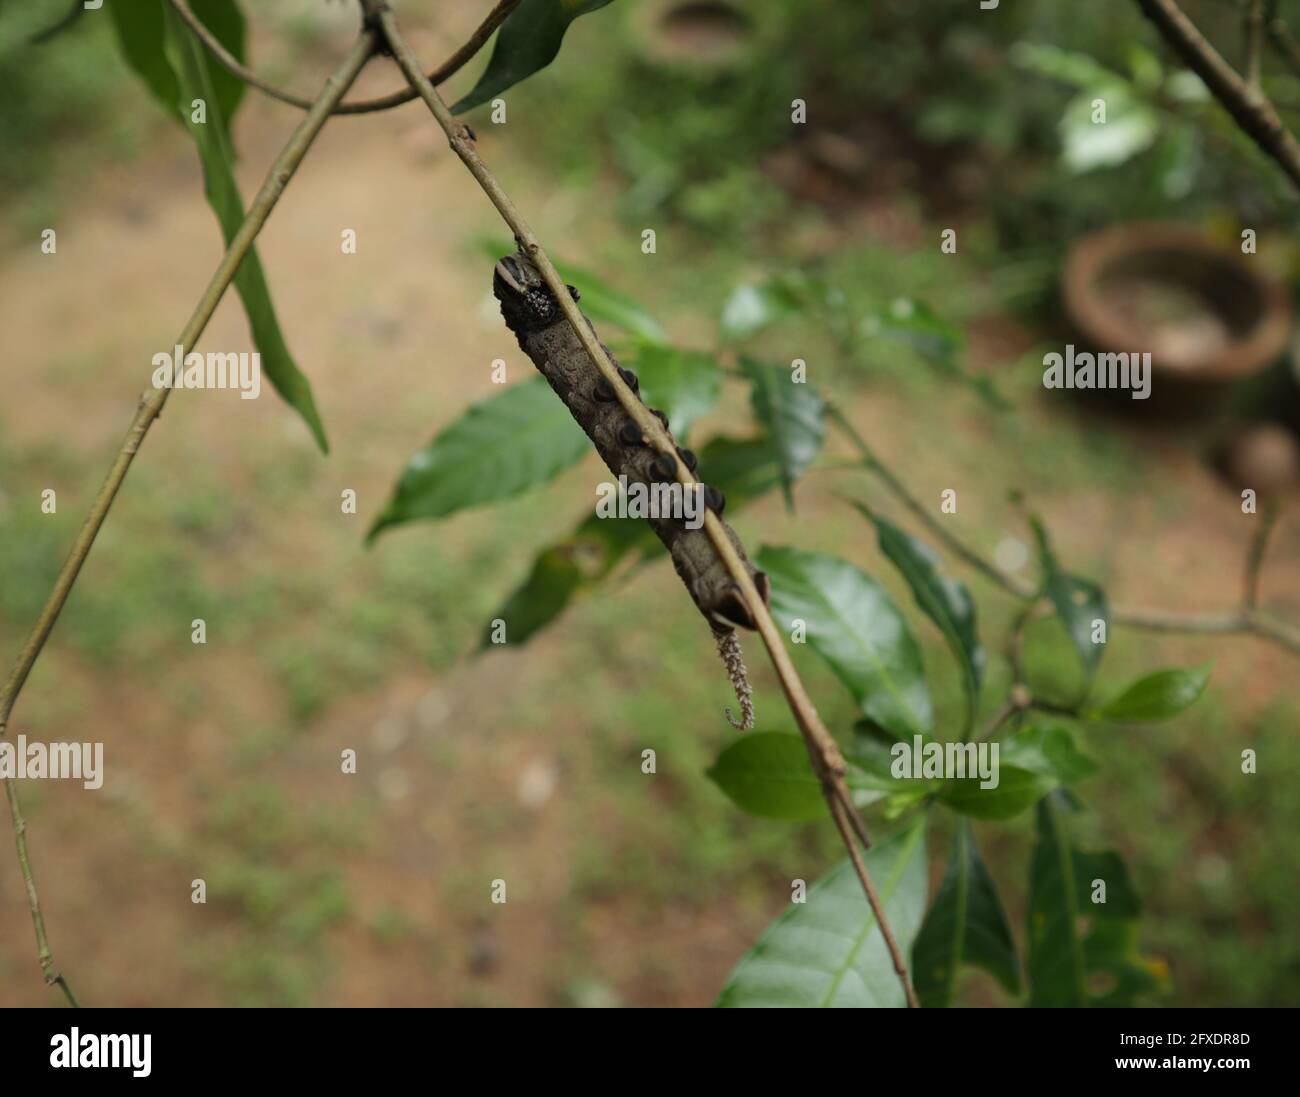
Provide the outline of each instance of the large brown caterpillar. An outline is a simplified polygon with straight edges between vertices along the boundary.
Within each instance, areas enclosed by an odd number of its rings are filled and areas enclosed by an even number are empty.
[[[696,459],[690,451],[676,447],[676,457],[648,445],[639,426],[625,413],[610,382],[605,379],[580,341],[534,264],[520,252],[501,259],[495,267],[493,286],[508,327],[516,334],[520,346],[574,416],[614,475],[626,477],[628,485],[675,482],[679,460],[694,473]],[[695,603],[718,635],[733,633],[735,627],[755,628],[755,621],[740,590],[704,529],[688,529],[681,520],[661,517],[647,519],[671,555],[676,570]],[[734,531],[724,522],[722,526],[765,602],[769,596],[768,576],[753,567]],[[720,517],[726,501],[717,488],[703,485],[704,503]],[[629,387],[639,395],[638,379],[601,344]],[[650,409],[660,420],[668,427],[664,414]],[[578,290],[568,287],[575,301],[579,299]]]

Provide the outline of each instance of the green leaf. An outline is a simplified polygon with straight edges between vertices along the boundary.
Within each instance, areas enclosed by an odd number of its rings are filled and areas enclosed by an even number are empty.
[[[914,985],[923,1008],[945,1007],[952,1004],[958,969],[966,963],[988,971],[1009,993],[1019,993],[1019,965],[1013,938],[994,883],[977,850],[969,823],[961,821],[956,829],[950,861],[939,890],[928,911],[913,948]]]
[[[168,36],[169,54],[176,59],[183,103],[199,97],[207,101],[208,123],[189,126],[196,141],[204,171],[206,195],[219,220],[225,241],[228,246],[241,226],[246,213],[233,171],[235,157],[220,104],[223,93],[214,81],[205,51],[168,7],[169,32]],[[328,444],[309,382],[299,369],[286,344],[274,310],[267,281],[256,250],[250,249],[233,281],[243,303],[264,372],[277,392],[307,423],[323,452],[328,452]]]
[[[855,723],[853,737],[846,751],[847,759],[853,769],[853,787],[877,789],[890,792],[903,791],[913,784],[927,792],[934,786],[933,782],[919,779],[895,777],[892,770],[895,760],[893,752],[897,737],[864,717]],[[934,741],[930,736],[923,736],[923,743]]]
[[[984,820],[1004,820],[1016,816],[1031,806],[1059,783],[1052,777],[1013,765],[1003,764],[1000,759],[996,769],[998,785],[987,788],[981,787],[981,779],[978,775],[951,779],[944,786],[938,798],[949,808],[961,814]]]
[[[775,324],[810,314],[834,330],[838,339],[839,327],[847,318],[847,298],[839,287],[828,283],[819,275],[807,270],[793,269],[775,273],[759,283],[744,283],[735,287],[725,303],[719,321],[719,340],[724,343],[737,343],[748,339]]]
[[[1206,665],[1190,670],[1172,668],[1158,671],[1137,680],[1128,686],[1123,693],[1105,705],[1094,714],[1097,718],[1126,723],[1151,722],[1168,719],[1177,715],[1189,707],[1200,697],[1209,680],[1211,668]]]
[[[1070,85],[1083,91],[1125,83],[1124,77],[1100,64],[1086,53],[1066,50],[1046,43],[1023,41],[1014,44],[1008,54],[1014,64],[1029,71]]]
[[[137,0],[127,3],[113,2],[108,5],[108,11],[123,57],[169,116],[181,119],[181,93],[179,79],[163,47],[169,33],[163,0]]]
[[[805,744],[799,735],[787,733],[756,733],[742,737],[724,749],[706,775],[742,810],[761,817],[794,821],[821,819],[827,811],[820,783],[812,771]]]
[[[1080,898],[1080,906],[1094,919],[1110,919],[1129,920],[1139,918],[1141,911],[1141,905],[1122,858],[1114,851],[1086,851],[1073,849],[1072,856],[1076,881],[1076,891]],[[1104,902],[1093,902],[1092,897],[1098,881],[1105,885]]]
[[[1021,67],[1075,87],[1081,93],[1071,99],[1058,126],[1063,145],[1062,157],[1067,169],[1077,174],[1103,167],[1118,166],[1151,146],[1160,134],[1160,113],[1145,101],[1140,88],[1120,74],[1103,67],[1086,54],[1063,50],[1042,43],[1020,42],[1011,48],[1012,61]],[[1149,55],[1146,59],[1130,57],[1146,88],[1151,89],[1160,82],[1159,60]],[[1105,101],[1106,122],[1093,122],[1093,102],[1099,99]]]
[[[492,56],[486,69],[472,90],[452,106],[452,113],[462,113],[489,100],[550,64],[558,54],[564,36],[571,22],[580,16],[606,6],[612,0],[525,0],[509,15],[500,29]]]
[[[1002,743],[1000,762],[1049,777],[1062,784],[1068,785],[1092,775],[1097,769],[1096,763],[1079,749],[1073,727],[1053,718],[1033,716],[1015,735]]]
[[[804,310],[804,302],[785,280],[772,279],[762,283],[738,285],[732,292],[724,306],[719,325],[720,336],[723,342],[737,342],[745,340],[775,323],[798,315]]]
[[[219,221],[224,240],[229,245],[246,214],[233,172],[234,155],[229,132],[230,117],[242,98],[243,83],[218,68],[210,67],[205,50],[169,8],[158,0],[143,0],[133,4],[115,3],[107,6],[123,56],[168,114],[190,130],[197,144],[205,182],[205,194]],[[244,306],[262,367],[275,390],[303,417],[323,451],[329,448],[309,383],[292,358],[279,327],[257,251],[250,248],[233,281]],[[245,20],[233,0],[201,0],[193,10],[234,55],[243,58]],[[207,123],[190,123],[191,101],[200,98],[207,103]]]
[[[906,1001],[885,944],[850,861],[845,861],[808,891],[805,903],[792,903],[734,968],[716,1004],[721,1007],[903,1007]],[[908,954],[924,913],[927,883],[923,821],[868,850],[864,857],[900,950]]]
[[[1032,859],[1027,910],[1028,976],[1031,1006],[1130,1006],[1138,995],[1162,990],[1168,974],[1162,962],[1141,956],[1137,948],[1137,921],[1141,907],[1119,854],[1108,851],[1077,851],[1068,832],[1068,800],[1059,792],[1044,798],[1038,806],[1037,840]],[[1099,977],[1109,976],[1110,990],[1094,986]],[[1085,920],[1089,932],[1083,937]]]
[[[527,641],[557,618],[576,598],[594,591],[623,561],[636,561],[656,554],[662,547],[649,525],[639,519],[621,518],[600,519],[592,513],[569,536],[539,553],[527,578],[491,616],[506,621],[508,642],[516,646]],[[490,625],[485,631],[480,650],[490,647],[492,630]]]
[[[610,286],[588,270],[567,264],[556,264],[557,270],[565,281],[579,289],[580,305],[585,314],[595,322],[612,324],[649,343],[666,344],[667,335],[655,319],[635,300]],[[498,257],[505,252],[497,252]]]
[[[783,548],[764,547],[756,560],[772,581],[772,610],[788,631],[796,620],[804,621],[807,643],[825,660],[854,697],[864,715],[900,739],[933,729],[933,706],[922,668],[921,650],[901,612],[880,584],[851,564],[832,556]]]
[[[621,564],[632,566],[662,556],[664,549],[649,524],[637,519],[599,518],[593,513],[581,522],[572,534],[540,552],[527,579],[492,616],[506,621],[510,644],[521,644],[555,620],[571,602],[598,589]],[[710,441],[699,454],[700,468],[709,470],[709,481],[725,492],[731,510],[776,487],[780,469],[774,452],[765,442],[718,437]],[[482,647],[489,646],[487,630]]]
[[[781,482],[781,467],[780,456],[768,439],[738,439],[720,436],[712,439],[698,454],[700,474],[707,476],[707,483],[716,485],[726,496],[728,509],[738,508],[776,488]]]
[[[788,368],[760,363],[742,355],[740,362],[741,371],[751,380],[751,405],[756,419],[765,429],[775,445],[781,459],[783,488],[788,506],[793,507],[792,485],[815,458],[823,442],[825,405],[813,387],[805,382],[795,382]]]
[[[538,555],[526,580],[492,616],[505,622],[506,638],[513,645],[524,643],[564,610],[585,581],[583,570],[569,544],[549,547]],[[484,633],[480,650],[491,647],[494,628],[490,624]]]
[[[190,6],[195,15],[236,58],[242,61],[246,58],[246,22],[237,0],[191,0]],[[207,66],[223,126],[228,134],[234,117],[247,89],[245,83],[222,66],[217,64]],[[183,33],[190,34],[186,28]]]
[[[1169,966],[1161,959],[1142,954],[1138,944],[1138,920],[1105,919],[1096,921],[1094,928],[1084,943],[1085,964],[1095,980],[1100,975],[1109,975],[1113,981],[1111,987],[1094,992],[1090,1004],[1095,1007],[1108,1008],[1133,1006],[1139,997],[1166,993],[1169,985]]]
[[[590,443],[567,409],[540,376],[512,386],[475,405],[410,460],[399,481],[393,497],[367,536],[372,541],[383,529],[416,519],[440,518],[466,508],[510,498],[549,481],[582,458]]]
[[[1125,86],[1116,84],[1106,88],[1085,92],[1070,100],[1057,128],[1062,141],[1062,161],[1067,171],[1077,175],[1103,168],[1118,167],[1152,146],[1160,134],[1161,124],[1158,111],[1137,99]],[[1104,123],[1093,121],[1096,99],[1104,99],[1106,115]]]
[[[936,779],[895,775],[897,744],[893,735],[865,717],[854,724],[854,734],[846,750],[847,771],[846,782],[855,795],[854,800],[860,806],[881,801],[883,817],[887,820],[898,819],[911,812],[937,791],[941,782]],[[929,736],[921,736],[923,745],[935,741]]]
[[[1087,1004],[1086,968],[1079,926],[1082,910],[1072,849],[1065,823],[1063,803],[1055,797],[1045,797],[1038,806],[1037,842],[1032,856],[1027,914],[1027,969],[1031,1006],[1083,1006]]]
[[[1105,643],[1094,643],[1092,638],[1095,621],[1104,621],[1109,628],[1109,611],[1106,596],[1100,587],[1091,581],[1070,574],[1060,569],[1045,527],[1038,518],[1030,518],[1038,546],[1041,566],[1044,574],[1044,591],[1065,626],[1089,677],[1095,673],[1104,652]]]
[[[967,729],[973,719],[978,702],[985,655],[977,636],[975,605],[966,587],[960,582],[940,573],[940,557],[927,544],[904,533],[891,523],[858,503],[857,509],[876,526],[880,550],[898,569],[906,580],[919,607],[940,630],[962,669],[964,689],[967,701]]]
[[[642,344],[629,360],[639,379],[642,397],[648,405],[664,411],[669,421],[669,428],[679,440],[685,439],[689,427],[695,420],[711,411],[718,401],[721,390],[721,371],[717,361],[712,355],[653,344]]]

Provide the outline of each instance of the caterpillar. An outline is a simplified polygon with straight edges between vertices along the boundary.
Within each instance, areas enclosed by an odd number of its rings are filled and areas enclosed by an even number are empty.
[[[639,426],[625,413],[610,382],[603,377],[534,264],[520,251],[498,260],[493,275],[493,289],[504,319],[523,350],[571,412],[615,477],[624,476],[628,485],[676,482],[678,461],[695,474],[697,460],[692,452],[675,445],[675,456],[648,445]],[[696,605],[713,630],[748,720],[752,720],[739,650],[733,634],[736,628],[756,628],[751,610],[705,529],[688,529],[679,518],[659,517],[646,519],[669,552],[676,571]],[[752,565],[736,533],[723,521],[722,527],[766,604],[771,590],[767,576]],[[726,497],[715,486],[702,486],[704,502],[721,519]],[[633,372],[620,366],[604,343],[600,344],[630,389],[639,396],[639,382]],[[660,411],[650,410],[668,430],[667,417]],[[568,290],[576,302],[581,295],[570,285]],[[583,317],[594,335],[596,329]]]

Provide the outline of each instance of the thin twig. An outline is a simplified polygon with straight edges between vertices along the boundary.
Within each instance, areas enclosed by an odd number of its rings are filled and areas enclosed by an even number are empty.
[[[326,84],[272,165],[194,311],[175,343],[187,351],[194,346],[277,202],[330,114],[377,48],[377,33],[366,27]],[[170,387],[150,388],[140,396],[137,410],[118,453],[10,675],[0,695],[0,738],[4,735],[16,701],[55,624],[146,433],[165,405]],[[12,779],[5,783],[17,834],[20,861],[27,886],[43,969],[49,951],[29,863],[23,821]],[[71,1000],[71,991],[59,980]]]
[[[997,709],[976,738],[975,742],[984,742],[999,732],[1004,725],[1013,717],[1025,711],[1035,702],[1026,685],[1018,681],[1011,686],[1005,702]]]
[[[79,1003],[63,975],[56,970],[47,937],[44,919],[32,873],[26,838],[26,824],[21,810],[16,778],[5,778],[4,783],[14,829],[16,848],[22,876],[25,885],[38,948],[38,960],[47,986],[59,985],[72,1008],[79,1008]]]
[[[218,63],[237,78],[277,100],[304,110],[311,108],[313,101],[277,87],[251,70],[230,53],[193,12],[186,0],[171,0],[172,6]],[[464,44],[427,76],[435,86],[443,83],[462,68],[480,49],[522,0],[499,0],[496,5]],[[362,114],[386,110],[414,100],[419,94],[409,86],[393,93],[372,99],[339,103],[332,109],[335,114]]]
[[[1258,610],[1218,613],[1190,614],[1151,608],[1114,608],[1112,612],[1111,623],[1153,631],[1188,633],[1211,633],[1252,635],[1271,642],[1292,652],[1300,654],[1300,630]]]
[[[1242,130],[1267,154],[1275,160],[1296,186],[1300,188],[1300,144],[1281,120],[1272,104],[1257,87],[1253,87],[1239,75],[1172,0],[1135,0],[1167,42],[1200,77]]]
[[[628,386],[602,348],[542,246],[500,184],[479,155],[468,127],[456,122],[408,46],[386,0],[360,0],[369,20],[378,19],[393,57],[442,128],[450,144],[514,234],[518,246],[535,265],[594,364],[613,389],[622,407],[642,430],[643,435],[660,453],[675,454],[675,445],[663,426]],[[714,512],[705,510],[705,529],[750,609],[807,746],[814,773],[818,776],[852,855],[856,853],[852,840],[855,835],[868,846],[867,830],[852,800],[843,776],[848,770],[837,744],[823,724],[789,656],[775,622]],[[917,1004],[904,961],[861,857],[853,856],[855,870],[884,935],[910,1007]],[[679,481],[688,486],[697,482],[684,462],[674,460]]]
[[[1280,511],[1276,505],[1269,504],[1260,516],[1257,532],[1252,541],[1247,555],[1244,586],[1243,610],[1248,613],[1256,609],[1258,602],[1258,590],[1261,569],[1269,537],[1276,524]]]
[[[864,892],[886,945],[895,972],[903,988],[907,1007],[919,1009],[919,1001],[916,996],[902,952],[893,933],[855,837],[861,838],[861,818],[853,819],[857,814],[851,803],[847,803],[824,784],[823,788],[831,814]]]
[[[1224,613],[1193,613],[1134,607],[1111,607],[1110,623],[1148,630],[1187,633],[1231,633],[1252,635],[1300,655],[1300,630],[1257,608],[1251,599],[1253,595],[1249,587],[1243,609]],[[862,467],[873,473],[920,522],[959,559],[982,574],[1005,592],[1023,601],[1036,601],[1038,587],[1008,574],[957,537],[918,500],[896,474],[883,463],[839,409],[829,405],[827,414],[842,430],[862,456]],[[1270,527],[1264,527],[1255,537],[1261,563],[1264,543]]]
[[[956,556],[1007,592],[1018,598],[1025,599],[1035,596],[1038,587],[1006,573],[968,546],[948,530],[933,514],[931,509],[924,506],[890,468],[884,464],[840,409],[834,405],[827,405],[827,416],[838,425],[861,455],[863,465],[881,480],[904,506],[920,521]]]
[[[1270,0],[1266,22],[1266,29],[1271,43],[1295,76],[1300,77],[1300,45],[1291,32],[1288,24],[1277,13],[1277,0]]]
[[[1261,89],[1261,65],[1265,25],[1263,0],[1247,0],[1244,22],[1245,58],[1243,69],[1247,85],[1256,90]]]

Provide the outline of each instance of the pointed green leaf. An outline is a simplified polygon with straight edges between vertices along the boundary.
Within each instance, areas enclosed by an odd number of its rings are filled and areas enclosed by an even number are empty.
[[[977,707],[985,654],[978,640],[975,607],[967,588],[960,582],[942,574],[938,555],[925,543],[904,533],[891,523],[859,504],[855,504],[860,512],[876,525],[881,552],[897,567],[906,580],[919,607],[937,625],[961,667],[967,702],[967,725],[968,729]]]
[[[716,485],[725,495],[729,511],[744,505],[776,488],[781,481],[780,455],[767,439],[736,439],[720,435],[710,440],[698,454],[698,471],[709,483]]]
[[[204,49],[169,10],[168,54],[176,59],[183,104],[200,97],[207,101],[208,123],[190,125],[203,165],[206,195],[220,222],[224,240],[229,246],[243,221],[246,211],[232,170],[235,158],[220,104],[222,93],[212,79],[212,71]],[[286,344],[274,310],[267,281],[256,250],[250,249],[233,280],[244,307],[265,374],[281,397],[303,417],[323,452],[328,452],[328,445],[309,382],[299,369]],[[188,124],[188,110],[183,117]]]
[[[642,398],[650,406],[661,410],[667,415],[670,429],[679,441],[685,439],[688,429],[695,420],[711,411],[718,401],[721,390],[721,369],[713,355],[652,344],[642,344],[629,357],[630,366],[638,376]]]
[[[961,821],[956,829],[948,869],[913,946],[913,972],[916,991],[923,1007],[945,1007],[952,1004],[958,969],[968,963],[989,972],[1010,994],[1019,992],[1019,965],[1014,941],[994,883],[978,853],[969,823]]]
[[[1062,784],[1070,784],[1096,773],[1096,763],[1079,748],[1073,728],[1059,720],[1035,714],[1010,738],[1003,741],[1000,756],[1001,763],[1011,765],[1049,777]]]
[[[804,741],[799,735],[787,733],[754,733],[737,740],[723,750],[706,775],[741,809],[761,817],[794,821],[821,819],[827,810],[820,783],[813,773]]]
[[[765,429],[780,454],[783,472],[783,488],[788,506],[793,506],[793,484],[815,458],[821,447],[824,434],[825,404],[814,388],[806,382],[795,382],[790,369],[766,364],[741,356],[740,368],[751,382],[751,405],[756,419]]]
[[[732,972],[717,1002],[718,1007],[903,1007],[905,998],[885,944],[850,861],[845,861],[808,891],[805,903],[794,903],[768,929]],[[907,955],[921,923],[926,897],[926,864],[923,820],[872,848],[864,857],[900,950]]]
[[[1078,922],[1083,911],[1062,802],[1057,797],[1045,797],[1038,806],[1037,842],[1032,856],[1027,914],[1027,968],[1031,1007],[1087,1005],[1086,969]]]
[[[165,51],[168,26],[164,13],[165,0],[138,0],[132,3],[110,3],[107,8],[122,56],[169,116],[180,118],[181,89],[176,72]]]
[[[1004,764],[1000,762],[996,767],[997,785],[983,788],[980,776],[967,776],[950,780],[944,786],[939,798],[946,806],[964,815],[987,820],[1004,820],[1018,815],[1039,800],[1059,783],[1052,777],[1013,765]]]
[[[108,4],[108,12],[124,57],[153,94],[164,111],[186,123],[190,112],[192,98],[207,98],[194,88],[185,89],[184,99],[175,56],[169,54],[168,37],[174,33],[192,38],[188,28],[171,22],[166,0],[133,0],[128,3],[115,2]],[[238,60],[245,60],[246,22],[236,0],[191,0],[191,9],[218,41]],[[246,90],[244,82],[219,65],[210,67],[208,75],[217,111],[209,111],[209,124],[216,124],[228,136],[231,122]]]
[[[202,46],[162,0],[141,0],[132,4],[113,3],[108,8],[123,56],[170,116],[189,129],[196,142],[204,175],[206,196],[217,217],[225,242],[229,245],[246,214],[233,172],[234,154],[229,131],[230,115],[242,99],[243,83],[211,64]],[[264,372],[277,392],[303,417],[323,451],[329,450],[309,383],[292,358],[279,327],[257,251],[250,249],[233,281],[244,306]],[[200,0],[193,9],[230,51],[242,58],[246,25],[234,0]],[[202,98],[207,106],[207,122],[191,123],[191,102]]]
[[[242,61],[246,55],[246,22],[237,0],[190,0],[191,10],[233,56]],[[219,64],[209,64],[208,71],[219,109],[220,119],[228,134],[235,114],[248,88],[243,81]]]
[[[462,509],[514,497],[553,478],[582,458],[589,448],[587,437],[543,378],[537,377],[513,386],[473,406],[411,459],[400,479],[392,499],[371,528],[369,540],[388,527],[417,519],[441,518]]]
[[[1138,995],[1162,990],[1168,978],[1164,963],[1142,956],[1137,949],[1137,920],[1141,908],[1120,856],[1112,851],[1077,851],[1069,836],[1068,800],[1059,792],[1042,799],[1038,807],[1037,841],[1032,858],[1027,912],[1028,972],[1031,1006],[1131,1006]],[[1111,987],[1096,987],[1093,982],[1101,975],[1110,976]]]
[[[1158,671],[1137,680],[1128,686],[1123,693],[1102,707],[1095,715],[1101,719],[1127,723],[1150,722],[1165,720],[1177,715],[1192,705],[1200,696],[1208,683],[1211,667],[1208,665],[1188,670],[1172,668]]]
[[[1008,410],[1011,405],[998,391],[988,377],[967,371],[961,361],[966,339],[960,327],[942,318],[925,302],[909,298],[896,298],[885,307],[867,315],[860,324],[861,334],[868,339],[879,339],[908,347],[937,374],[946,379],[958,382],[972,389],[992,407],[998,410]]]
[[[558,618],[574,599],[592,592],[624,561],[636,561],[656,554],[662,547],[650,526],[641,520],[628,518],[598,518],[592,513],[567,538],[540,551],[527,578],[491,616],[505,622],[510,643],[518,647]],[[485,631],[480,650],[490,647],[492,629],[490,625]]]
[[[637,301],[613,287],[588,270],[567,264],[556,264],[557,270],[566,283],[579,289],[581,309],[593,322],[613,324],[644,341],[655,344],[666,344],[667,336],[662,327]],[[497,256],[505,253],[498,251]]]
[[[488,66],[472,90],[452,106],[453,113],[461,113],[488,101],[551,63],[559,52],[563,38],[571,22],[580,16],[606,6],[612,0],[523,0],[502,25]]]
[[[802,303],[781,281],[771,280],[763,283],[738,285],[733,291],[724,306],[720,321],[720,335],[724,342],[742,341],[777,322],[798,315],[802,310]]]
[[[775,324],[807,314],[823,317],[829,323],[839,321],[846,302],[843,292],[836,286],[828,284],[819,276],[806,270],[793,269],[775,273],[761,282],[736,285],[725,304],[719,322],[719,341],[730,343],[743,341]]]
[[[807,643],[827,662],[856,699],[863,714],[901,739],[933,729],[933,706],[922,668],[921,650],[901,612],[880,584],[850,563],[828,555],[766,546],[756,560],[772,581],[772,610],[786,630],[792,629],[796,620],[804,622]]]
[[[1109,611],[1106,596],[1100,587],[1091,581],[1064,572],[1059,566],[1045,527],[1037,518],[1031,520],[1038,546],[1040,561],[1044,576],[1044,591],[1065,626],[1089,676],[1095,673],[1104,652],[1105,643],[1093,641],[1095,622],[1102,621],[1109,625]]]

